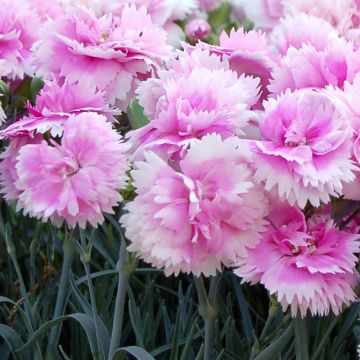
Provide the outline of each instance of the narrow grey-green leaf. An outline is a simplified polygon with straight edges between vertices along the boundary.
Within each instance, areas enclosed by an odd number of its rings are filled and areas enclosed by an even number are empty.
[[[0,296],[0,303],[8,303],[12,305],[14,307],[16,307],[16,311],[20,314],[24,321],[27,329],[30,335],[33,332],[32,329],[31,323],[29,318],[25,312],[20,305],[16,303],[12,300],[6,297]]]
[[[172,347],[169,360],[176,360],[178,357],[179,344],[178,342],[179,338],[180,326],[180,311],[181,307],[179,305],[178,309],[175,324],[173,328],[172,335]]]
[[[87,336],[89,345],[93,356],[97,353],[97,344],[95,328],[94,323],[92,318],[85,314],[79,313],[63,316],[49,321],[45,323],[35,331],[33,335],[29,338],[25,345],[22,346],[18,351],[20,352],[28,348],[33,344],[40,340],[43,336],[47,334],[52,327],[57,325],[63,321],[69,319],[73,319],[77,321],[81,326],[84,330]]]
[[[194,334],[197,327],[198,322],[198,318],[195,318],[195,319],[192,326],[186,343],[183,350],[180,360],[186,360],[190,359],[190,355],[192,348]]]
[[[111,360],[121,360],[124,353],[127,353],[131,355],[137,360],[155,360],[155,359],[152,355],[142,348],[140,347],[134,346],[130,346],[128,347],[124,347],[119,349],[114,352],[111,358]]]
[[[17,353],[15,351],[23,346],[23,342],[19,335],[17,334],[15,330],[8,326],[3,324],[0,324],[0,337],[4,339],[12,353],[14,357],[14,359],[18,359],[19,357]]]
[[[254,342],[253,333],[254,335],[254,330],[252,322],[248,305],[246,300],[243,294],[240,283],[240,279],[234,276],[232,279],[232,283],[235,290],[235,294],[239,308],[242,318],[242,322],[248,345],[250,350]]]
[[[204,353],[204,345],[202,344],[198,354],[197,355],[195,359],[195,360],[199,360],[203,359]]]
[[[285,349],[292,338],[294,334],[294,331],[293,324],[290,324],[286,330],[273,342],[258,355],[256,356],[254,360],[273,360],[277,358],[281,352]]]

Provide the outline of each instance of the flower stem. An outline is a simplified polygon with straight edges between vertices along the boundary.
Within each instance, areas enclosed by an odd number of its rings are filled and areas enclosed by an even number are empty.
[[[124,313],[125,302],[127,290],[129,279],[136,267],[136,261],[128,261],[128,254],[126,250],[126,243],[124,238],[122,238],[120,249],[119,258],[117,265],[118,275],[118,280],[117,293],[115,305],[113,324],[110,345],[109,356],[109,360],[110,360],[115,350],[120,346]]]
[[[207,295],[203,281],[202,277],[194,277],[194,279],[197,290],[199,302],[199,310],[200,314],[203,318],[205,323],[205,339],[204,356],[204,360],[210,360],[214,359],[214,351],[215,327],[215,322],[218,315],[217,297],[219,288],[219,283],[220,279],[219,275],[215,275],[217,276],[211,278],[209,296]]]
[[[58,294],[56,301],[53,319],[55,319],[59,317],[63,314],[65,306],[65,302],[67,294],[67,290],[69,283],[69,276],[71,267],[74,259],[75,249],[72,236],[69,236],[66,234],[63,245],[63,252],[64,256],[60,279]],[[58,342],[61,328],[61,324],[52,328],[49,336],[49,340],[46,353],[47,354],[46,358],[52,354],[53,349]]]
[[[98,354],[98,359],[105,359],[105,355],[103,345],[101,341],[100,334],[100,329],[97,312],[97,308],[96,303],[94,290],[92,281],[91,277],[90,266],[90,262],[91,256],[90,251],[89,253],[85,253],[81,256],[81,260],[83,263],[85,269],[88,286],[90,295],[90,299],[92,308],[93,318],[95,327],[95,331],[97,340]]]
[[[306,319],[302,318],[300,314],[297,314],[297,316],[294,320],[295,326],[295,342],[296,360],[309,360],[308,338],[307,329]]]

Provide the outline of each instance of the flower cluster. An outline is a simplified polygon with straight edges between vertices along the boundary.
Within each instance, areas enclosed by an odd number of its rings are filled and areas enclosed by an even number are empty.
[[[358,277],[355,266],[359,250],[360,228],[353,220],[340,227],[348,213],[327,210],[334,202],[360,201],[360,58],[359,5],[355,0],[318,1],[308,0],[233,0],[234,19],[241,19],[244,13],[254,24],[256,29],[248,31],[241,27],[219,34],[209,23],[208,11],[214,10],[222,1],[129,0],[116,2],[95,0],[20,1],[1,0],[5,12],[0,14],[0,77],[8,86],[11,96],[0,95],[0,121],[7,120],[0,130],[0,138],[7,142],[0,166],[1,195],[25,214],[60,226],[65,222],[70,228],[100,225],[104,220],[104,213],[111,213],[122,200],[121,190],[134,191],[120,219],[130,244],[127,248],[168,275],[183,272],[209,276],[229,266],[245,281],[262,284],[293,315],[338,313],[354,299]],[[129,125],[135,125],[130,110],[136,104],[149,122],[128,132]],[[24,87],[30,82],[31,94],[23,107]],[[41,76],[42,90],[32,93]],[[182,42],[185,30],[189,43]]]

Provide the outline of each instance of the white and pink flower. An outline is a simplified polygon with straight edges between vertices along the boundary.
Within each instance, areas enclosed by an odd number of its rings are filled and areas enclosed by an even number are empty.
[[[339,197],[343,192],[343,184],[355,181],[354,171],[358,169],[353,164],[351,159],[352,129],[346,116],[329,97],[322,93],[310,89],[292,93],[288,91],[276,99],[271,99],[265,103],[265,111],[259,125],[262,140],[254,142],[254,154],[255,179],[259,182],[264,182],[266,190],[270,191],[274,188],[279,197],[286,199],[292,204],[296,203],[303,209],[308,201],[315,207],[319,206],[321,202],[326,203],[330,202],[330,196]]]
[[[239,256],[247,254],[247,249],[255,246],[265,225],[263,218],[267,213],[267,202],[263,191],[253,183],[251,171],[247,163],[249,154],[234,137],[223,141],[219,135],[214,134],[206,136],[192,145],[186,156],[175,170],[153,152],[146,152],[144,161],[135,163],[136,168],[131,173],[137,193],[136,199],[125,206],[128,212],[121,220],[126,229],[126,236],[132,241],[128,249],[158,268],[163,268],[166,274],[185,272],[197,275],[203,274],[207,276],[215,274],[222,264],[229,265]]]
[[[249,249],[247,257],[239,257],[235,273],[242,278],[243,282],[260,283],[264,285],[267,290],[278,299],[282,306],[284,311],[289,307],[294,318],[299,312],[303,318],[309,310],[312,315],[328,315],[331,310],[336,316],[341,312],[343,307],[348,305],[356,299],[355,288],[358,283],[358,274],[356,270],[357,254],[360,248],[359,235],[338,230],[331,219],[325,217],[317,216],[306,221],[302,212],[297,207],[292,207],[285,203],[280,203],[273,199],[270,214],[267,219],[270,223],[260,242],[254,249]]]

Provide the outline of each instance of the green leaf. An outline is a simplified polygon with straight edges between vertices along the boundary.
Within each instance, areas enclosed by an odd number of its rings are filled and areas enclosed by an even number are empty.
[[[273,342],[258,355],[253,359],[256,360],[273,360],[277,358],[282,351],[286,348],[290,341],[293,337],[294,331],[293,324],[290,324],[286,330]]]
[[[335,317],[327,328],[325,332],[321,333],[321,340],[320,342],[313,353],[311,360],[317,360],[329,339],[332,332],[339,320],[339,318],[337,317]]]
[[[49,321],[45,323],[39,328],[35,332],[21,348],[16,351],[20,352],[28,349],[32,345],[40,340],[44,336],[45,336],[52,327],[57,325],[63,321],[68,319],[72,319],[78,322],[84,330],[87,336],[89,345],[94,359],[97,352],[97,344],[96,333],[93,319],[89,316],[85,314],[79,313],[63,316]]]
[[[0,304],[3,303],[8,303],[12,305],[14,307],[16,307],[16,311],[20,314],[25,323],[27,330],[30,334],[33,332],[31,323],[29,318],[20,305],[16,303],[12,300],[6,297],[0,296]]]
[[[130,104],[127,111],[127,114],[133,130],[138,129],[143,127],[149,123],[149,119],[144,115],[144,110],[142,106],[139,103],[137,99],[133,99]]]
[[[73,293],[77,299],[82,309],[89,318],[93,317],[92,311],[91,304],[88,303],[86,298],[84,297],[76,286],[74,282],[73,276],[71,272],[70,280],[70,284],[72,288]],[[98,334],[101,339],[101,342],[106,350],[109,349],[110,345],[110,336],[108,331],[105,325],[100,316],[96,315],[97,317],[98,322],[99,326],[99,334]]]
[[[187,340],[182,353],[180,360],[186,360],[190,359],[190,353],[192,349],[191,349],[193,342],[194,334],[198,324],[198,318],[195,318],[195,319],[192,326]]]
[[[44,86],[45,83],[44,82],[41,78],[35,77],[34,77],[31,82],[31,95],[32,101],[35,101],[36,97],[41,90]]]
[[[336,353],[341,346],[343,342],[347,340],[350,333],[352,329],[352,327],[354,323],[358,318],[360,311],[360,303],[354,303],[351,307],[346,313],[344,312],[343,316],[347,313],[346,319],[342,326],[337,332],[337,334],[334,340],[332,348],[332,353]]]
[[[231,8],[229,4],[223,4],[215,10],[209,14],[209,22],[210,22],[212,26],[217,27],[225,26],[229,21],[231,10]]]
[[[119,349],[114,352],[111,358],[111,360],[119,360],[123,359],[123,355],[127,353],[133,356],[135,359],[140,360],[155,360],[155,359],[152,355],[142,348],[140,347],[134,346],[130,346],[128,347],[124,347]]]
[[[176,360],[178,356],[179,345],[178,340],[179,340],[180,324],[180,307],[179,305],[176,317],[176,319],[172,334],[172,347],[169,360]]]
[[[243,293],[240,283],[240,279],[234,276],[232,279],[232,283],[233,287],[235,290],[235,294],[238,305],[242,318],[242,322],[249,349],[251,349],[252,346],[254,342],[254,328],[252,322],[248,305]]]
[[[19,358],[16,352],[16,350],[22,347],[23,346],[23,342],[19,335],[17,334],[15,330],[8,326],[3,324],[0,324],[0,337],[4,339],[12,353],[14,357],[14,359],[18,359]]]
[[[171,343],[160,346],[159,348],[158,348],[152,351],[151,350],[151,354],[154,356],[157,356],[172,349],[172,343]],[[178,341],[179,346],[184,345],[187,343],[188,339],[189,338],[183,338]],[[197,339],[202,337],[202,334],[198,333],[197,334],[193,336],[193,340]]]
[[[197,355],[195,359],[196,360],[202,360],[204,356],[204,344],[202,344],[198,354]]]
[[[142,327],[142,320],[139,308],[136,304],[135,298],[133,293],[130,287],[128,289],[128,296],[129,298],[128,303],[129,315],[130,319],[136,338],[136,343],[141,346],[143,346]]]

